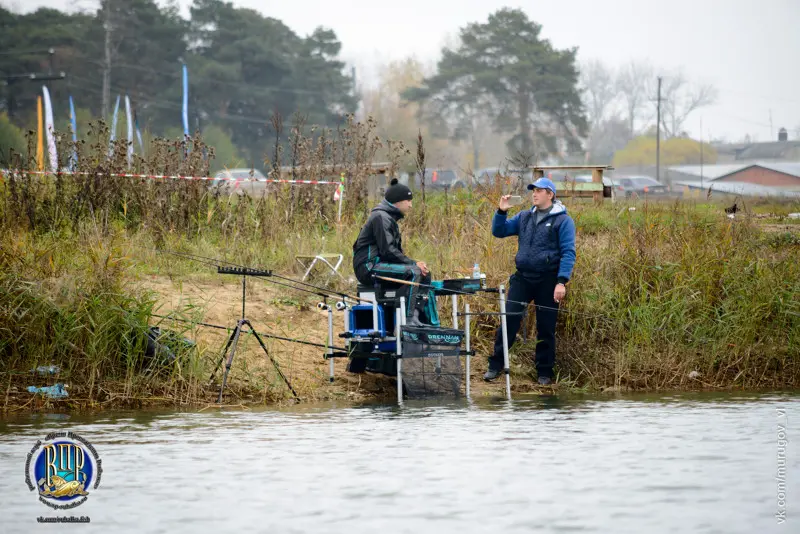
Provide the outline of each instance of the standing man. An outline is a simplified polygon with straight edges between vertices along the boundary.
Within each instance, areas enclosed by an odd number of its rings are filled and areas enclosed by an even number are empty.
[[[532,192],[533,207],[507,219],[510,194],[502,197],[492,223],[492,234],[499,238],[517,235],[519,244],[515,260],[517,271],[511,276],[506,311],[510,314],[522,312],[532,300],[536,306],[537,342],[535,352],[535,360],[539,385],[550,385],[554,379],[553,368],[555,361],[555,332],[559,305],[566,293],[566,284],[570,279],[576,256],[575,247],[575,225],[562,202],[555,201],[556,193],[555,183],[546,178],[540,178],[526,188]],[[483,378],[487,381],[493,380],[504,372],[502,330],[498,327],[493,354],[489,359],[489,368]],[[523,315],[507,315],[507,331],[510,348],[514,343]]]
[[[412,208],[412,191],[406,186],[399,183],[397,179],[392,179],[383,201],[371,211],[353,246],[353,267],[356,277],[361,284],[372,286],[377,282],[383,286],[398,287],[398,296],[405,296],[407,304],[407,324],[414,326],[428,326],[421,321],[420,314],[424,313],[424,308],[430,289],[422,289],[431,284],[431,274],[425,262],[413,260],[404,254],[398,221],[408,214]],[[373,274],[423,284],[422,287],[377,280],[372,279]]]

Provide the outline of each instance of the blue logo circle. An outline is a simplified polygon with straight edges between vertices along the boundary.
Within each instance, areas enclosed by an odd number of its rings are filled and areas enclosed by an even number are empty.
[[[81,437],[71,432],[59,432],[48,435],[44,442],[38,441],[30,451],[26,465],[26,481],[31,491],[37,490],[41,502],[53,508],[60,509],[74,508],[87,500],[90,491],[98,487],[102,470],[101,462],[94,447]]]

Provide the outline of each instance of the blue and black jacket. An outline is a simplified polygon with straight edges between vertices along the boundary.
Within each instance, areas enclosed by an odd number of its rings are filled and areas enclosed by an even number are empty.
[[[534,225],[535,207],[523,211],[508,219],[507,212],[497,209],[492,222],[492,235],[499,238],[518,235],[519,246],[515,261],[517,270],[523,275],[535,276],[545,274],[556,274],[560,283],[567,283],[571,277],[576,257],[575,246],[575,225],[562,202],[555,201],[551,210]]]

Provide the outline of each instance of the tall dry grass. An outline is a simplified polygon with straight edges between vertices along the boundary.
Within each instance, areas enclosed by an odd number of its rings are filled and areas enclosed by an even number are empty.
[[[264,165],[287,178],[322,179],[345,173],[347,183],[342,221],[338,223],[332,186],[270,186],[264,196],[232,196],[201,181],[122,178],[111,175],[128,171],[125,142],[115,142],[109,156],[107,128],[96,124],[89,139],[79,144],[78,169],[89,176],[40,176],[22,173],[6,174],[0,187],[0,318],[2,370],[10,376],[42,361],[66,361],[92,385],[98,379],[119,380],[123,389],[160,388],[181,400],[196,394],[207,363],[188,354],[164,374],[145,374],[141,340],[154,306],[151,295],[135,293],[128,281],[142,274],[196,275],[208,270],[208,266],[155,253],[156,248],[202,255],[288,273],[295,272],[295,255],[323,252],[344,254],[349,261],[356,234],[375,200],[366,193],[371,161],[381,144],[391,146],[387,172],[420,166],[420,160],[409,162],[406,147],[375,138],[374,123],[349,121],[340,131],[304,132],[301,118],[296,117],[284,143],[282,120],[274,118],[276,140]],[[577,227],[578,260],[559,322],[557,370],[561,381],[586,388],[795,387],[800,377],[800,265],[800,241],[793,232],[766,232],[753,206],[734,220],[726,218],[720,205],[706,202],[592,202],[564,199]],[[519,186],[514,179],[503,187],[431,194],[416,198],[413,214],[401,223],[408,254],[428,262],[437,278],[465,276],[478,261],[492,286],[506,282],[514,267],[515,239],[497,240],[490,235],[491,219],[502,188]],[[213,152],[199,137],[184,141],[157,140],[147,158],[135,156],[130,173],[204,175]],[[532,373],[534,325],[527,320],[523,339],[515,346],[511,360],[514,374]],[[475,344],[480,356],[488,356],[497,322],[489,316],[473,322]],[[496,303],[489,294],[472,297],[472,309],[496,310]],[[8,167],[31,170],[29,160],[15,155]],[[799,206],[760,206],[782,215]],[[58,141],[66,164],[69,143]],[[342,273],[353,275],[346,261]]]

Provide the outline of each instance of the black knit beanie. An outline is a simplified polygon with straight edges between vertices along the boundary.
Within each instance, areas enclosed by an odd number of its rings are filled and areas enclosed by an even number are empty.
[[[386,189],[385,199],[392,204],[405,200],[412,200],[412,193],[408,186],[398,183],[398,179],[393,178],[390,183],[390,187]]]

